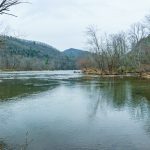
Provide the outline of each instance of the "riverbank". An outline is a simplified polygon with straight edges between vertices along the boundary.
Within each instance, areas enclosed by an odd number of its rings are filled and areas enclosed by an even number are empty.
[[[150,72],[141,72],[143,73],[139,72],[128,72],[120,74],[120,73],[115,72],[111,73],[107,72],[103,72],[97,69],[83,69],[82,72],[89,75],[98,75],[104,77],[138,77],[146,79],[150,79]]]
[[[146,79],[150,79],[150,72],[146,72],[148,73],[142,73],[141,77]]]

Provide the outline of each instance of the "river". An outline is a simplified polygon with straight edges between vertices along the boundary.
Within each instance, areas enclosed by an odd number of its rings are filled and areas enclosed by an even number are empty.
[[[0,75],[0,148],[20,150],[24,148],[28,150],[150,150],[150,80],[146,80],[133,78],[102,78],[95,76],[84,75],[78,71],[75,74],[74,71],[41,71],[37,72],[1,72]]]

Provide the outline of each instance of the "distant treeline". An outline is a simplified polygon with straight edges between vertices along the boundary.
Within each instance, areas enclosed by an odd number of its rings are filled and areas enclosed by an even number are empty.
[[[81,59],[85,59],[88,55],[88,52],[80,50],[74,49],[69,49],[62,52],[61,52],[55,48],[46,44],[39,42],[24,40],[12,37],[6,36],[1,36],[0,39],[0,69],[3,70],[65,70],[76,69],[80,69],[80,65],[79,63]]]

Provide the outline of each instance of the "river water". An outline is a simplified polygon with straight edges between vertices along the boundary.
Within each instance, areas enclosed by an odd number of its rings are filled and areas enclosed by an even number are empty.
[[[20,150],[24,148],[28,150],[150,150],[150,80],[145,80],[133,78],[100,78],[96,76],[90,76],[84,75],[78,71],[75,74],[74,71],[44,71],[42,72],[6,72],[0,73],[0,148]]]

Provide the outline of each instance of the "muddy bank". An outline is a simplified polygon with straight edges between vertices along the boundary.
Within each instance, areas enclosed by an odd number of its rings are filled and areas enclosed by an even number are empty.
[[[150,79],[150,72],[141,72],[143,73],[139,72],[123,72],[125,73],[111,72],[111,73],[107,71],[105,72],[100,71],[102,70],[92,69],[83,69],[82,72],[89,75],[99,75],[103,77],[138,77],[146,79]]]

